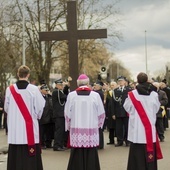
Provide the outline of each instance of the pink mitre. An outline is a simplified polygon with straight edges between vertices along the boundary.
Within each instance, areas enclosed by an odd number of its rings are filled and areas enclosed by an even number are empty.
[[[77,80],[88,80],[89,79],[87,75],[85,74],[81,74],[78,78]]]

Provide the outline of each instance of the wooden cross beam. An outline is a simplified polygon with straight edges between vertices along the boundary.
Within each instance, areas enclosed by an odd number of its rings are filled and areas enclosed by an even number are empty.
[[[107,38],[107,29],[100,29],[82,30],[78,30],[77,27],[77,18],[76,1],[68,1],[67,4],[67,26],[68,30],[67,31],[63,31],[43,32],[39,32],[39,40],[42,41],[50,41],[55,40],[57,41],[68,40],[69,60],[69,74],[72,78],[71,87],[70,86],[71,91],[76,89],[77,85],[76,79],[77,80],[79,74],[78,69],[78,64],[79,66],[78,59],[78,40],[81,39],[92,39],[103,38]]]

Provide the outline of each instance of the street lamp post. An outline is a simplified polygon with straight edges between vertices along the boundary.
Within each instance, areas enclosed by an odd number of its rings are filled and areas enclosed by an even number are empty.
[[[145,29],[145,55],[146,69],[146,74],[148,74],[148,69],[147,56],[147,40],[146,33],[147,31]]]
[[[23,11],[23,17],[22,30],[22,37],[23,43],[22,56],[23,56],[22,59],[22,64],[25,65],[25,15]]]
[[[117,63],[117,77],[121,76],[120,75],[120,65],[118,61]]]

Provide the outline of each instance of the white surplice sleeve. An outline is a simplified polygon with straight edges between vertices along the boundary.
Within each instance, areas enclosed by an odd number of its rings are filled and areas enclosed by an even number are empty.
[[[36,114],[38,119],[40,119],[42,115],[45,104],[45,100],[38,88],[35,90],[35,93],[34,104],[34,108],[35,114]]]
[[[125,101],[123,106],[127,113],[130,114],[134,113],[135,111],[133,110],[135,110],[132,103],[130,97],[129,99],[129,94]]]
[[[154,112],[155,114],[158,113],[158,112],[160,108],[160,104],[161,106],[159,99],[158,94],[154,92],[153,96],[153,100],[151,101],[155,101],[154,106]]]

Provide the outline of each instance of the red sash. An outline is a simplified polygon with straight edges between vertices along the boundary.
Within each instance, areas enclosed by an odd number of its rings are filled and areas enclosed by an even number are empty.
[[[154,156],[155,158],[153,144],[152,134],[152,130],[150,122],[144,109],[140,101],[137,100],[134,95],[133,92],[130,92],[128,93],[133,104],[143,124],[145,129],[146,140],[147,144],[146,142],[147,152],[147,161],[150,162],[154,161]],[[158,139],[158,135],[156,133],[156,147],[157,159],[161,159],[163,158],[161,150]]]
[[[11,85],[10,88],[12,94],[19,109],[25,121],[26,127],[27,138],[28,144],[28,148],[29,154],[30,156],[34,156],[35,154],[35,145],[34,136],[33,125],[33,121],[29,111],[21,95],[17,93],[13,85]]]

